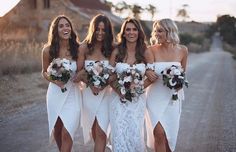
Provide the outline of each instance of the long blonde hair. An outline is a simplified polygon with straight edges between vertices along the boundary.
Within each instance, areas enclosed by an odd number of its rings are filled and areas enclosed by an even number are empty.
[[[166,18],[167,19],[156,20],[153,24],[153,29],[151,35],[150,41],[151,45],[157,44],[158,42],[158,41],[155,35],[156,29],[159,26],[163,28],[166,32],[167,40],[167,42],[172,43],[174,45],[179,44],[180,40],[179,41],[178,30],[177,26],[173,20]]]

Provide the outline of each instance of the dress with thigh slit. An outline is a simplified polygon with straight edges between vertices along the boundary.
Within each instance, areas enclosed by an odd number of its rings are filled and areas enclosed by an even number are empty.
[[[84,86],[82,90],[83,105],[82,112],[82,124],[84,140],[84,143],[88,143],[92,138],[91,129],[96,118],[97,121],[99,126],[102,130],[107,136],[108,138],[108,130],[109,118],[108,107],[110,98],[110,94],[111,88],[108,86],[98,93],[98,95],[94,95],[90,87],[86,87]],[[85,66],[89,65],[91,62],[94,63],[97,61],[91,60],[85,60]],[[109,66],[109,62],[110,61],[106,60],[99,61],[105,65],[103,66]]]
[[[80,123],[80,115],[82,104],[81,92],[78,86],[70,80],[65,84],[65,86],[67,90],[68,91],[62,92],[60,87],[59,87],[55,84],[50,82],[48,87],[46,99],[47,101],[47,108],[48,118],[49,130],[50,142],[52,142],[54,138],[53,134],[55,123],[59,117],[62,121],[64,126],[70,135],[73,141],[76,130],[78,127]],[[74,74],[77,68],[76,61],[71,61],[70,67],[71,65],[72,73]]]
[[[173,65],[181,66],[182,65],[178,62],[155,62],[154,64],[154,68],[155,72],[159,75],[159,79],[156,82],[149,86],[147,93],[147,113],[146,117],[147,137],[147,143],[148,147],[154,149],[154,141],[153,130],[159,121],[165,132],[169,146],[172,152],[173,151],[174,151],[176,144],[179,127],[179,123],[181,111],[181,103],[184,98],[183,89],[179,90],[178,93],[178,100],[174,102],[171,98],[174,91],[163,85],[163,81],[161,75],[161,71]]]

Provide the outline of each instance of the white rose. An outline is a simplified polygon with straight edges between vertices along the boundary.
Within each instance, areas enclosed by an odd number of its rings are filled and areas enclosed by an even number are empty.
[[[170,78],[169,83],[171,86],[175,86],[177,83],[178,82],[174,82],[173,84],[172,79],[171,80]]]
[[[110,78],[109,77],[109,74],[105,74],[103,77],[106,79]]]
[[[179,69],[175,69],[174,71],[174,75],[181,75],[181,71],[180,73]]]
[[[121,80],[119,80],[118,83],[122,85],[125,83]]]
[[[57,73],[57,71],[55,70],[51,70],[50,73],[50,75],[56,75]]]
[[[131,82],[132,81],[132,77],[130,76],[128,76],[124,78],[124,82]]]
[[[124,87],[123,86],[120,90],[121,94],[124,95],[125,95],[126,91]]]
[[[139,83],[139,80],[138,79],[134,79],[134,83],[137,84]]]
[[[98,80],[97,79],[94,83],[94,86],[99,86],[100,85],[100,81]]]

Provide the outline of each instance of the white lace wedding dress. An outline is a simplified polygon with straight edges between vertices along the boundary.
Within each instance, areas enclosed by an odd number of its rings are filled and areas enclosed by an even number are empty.
[[[143,94],[139,97],[137,101],[131,101],[133,102],[128,101],[125,103],[121,103],[120,98],[115,92],[116,95],[111,102],[110,107],[110,120],[111,128],[112,148],[113,152],[144,152],[145,150],[144,137],[144,117],[146,104],[144,94]],[[145,64],[136,64],[131,67],[129,64],[123,63],[117,63],[116,66],[116,71],[117,73],[121,73],[128,68],[136,68],[141,71],[143,75],[145,72]]]
[[[153,130],[159,121],[160,123],[164,129],[168,142],[171,151],[174,151],[177,139],[178,132],[179,128],[179,123],[181,111],[181,103],[184,98],[183,89],[179,90],[178,93],[178,98],[180,98],[176,101],[173,101],[171,98],[174,91],[163,85],[163,81],[161,75],[161,71],[173,65],[180,66],[182,65],[178,62],[156,62],[154,63],[154,67],[155,73],[159,74],[159,79],[154,83],[147,89],[147,108],[148,114],[146,118],[147,136],[147,143],[148,147],[154,149],[154,141]]]
[[[46,101],[47,99],[48,124],[49,122],[49,135],[51,139],[51,142],[54,138],[53,133],[54,127],[58,117],[63,121],[64,126],[69,133],[73,141],[74,135],[79,125],[80,121],[80,114],[82,105],[82,101],[81,94],[80,90],[76,84],[69,80],[65,86],[68,89],[64,93],[62,92],[60,87],[59,87],[55,84],[50,82],[49,85],[47,92]],[[76,61],[71,61],[70,65],[73,70],[74,74],[77,68]]]

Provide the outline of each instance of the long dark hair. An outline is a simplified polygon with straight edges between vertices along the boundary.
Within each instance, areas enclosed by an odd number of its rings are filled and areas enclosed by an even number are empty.
[[[51,61],[59,56],[60,44],[60,40],[58,32],[58,27],[59,21],[63,18],[67,20],[71,28],[71,34],[69,40],[69,49],[70,55],[71,55],[73,60],[77,60],[78,56],[77,50],[79,46],[78,41],[77,43],[78,38],[72,26],[72,24],[70,20],[67,16],[63,15],[60,15],[56,17],[51,23],[48,35],[48,41],[46,45],[51,47],[49,49],[50,61]]]
[[[105,34],[102,47],[102,54],[107,58],[109,58],[113,49],[113,38],[114,40],[113,34],[113,30],[111,22],[108,17],[102,14],[99,14],[94,17],[93,18],[90,22],[90,23],[87,35],[85,39],[84,38],[84,42],[86,42],[89,50],[88,54],[92,54],[93,53],[96,41],[96,31],[100,22],[103,22],[105,26]]]
[[[118,50],[119,52],[117,56],[116,57],[116,62],[123,62],[125,57],[127,53],[126,38],[125,39],[124,34],[127,23],[133,23],[137,29],[138,31],[138,37],[136,45],[136,54],[135,52],[136,63],[140,63],[144,62],[144,63],[146,62],[144,58],[144,53],[147,47],[145,41],[146,37],[144,33],[144,31],[140,23],[137,19],[133,18],[127,18],[123,23],[121,27],[121,29],[117,36],[118,44]]]

